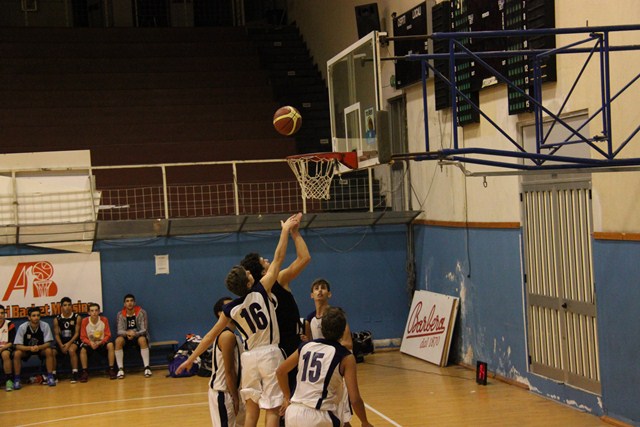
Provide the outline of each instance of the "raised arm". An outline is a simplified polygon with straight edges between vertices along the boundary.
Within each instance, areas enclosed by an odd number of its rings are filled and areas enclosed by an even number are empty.
[[[311,257],[307,246],[299,231],[299,223],[291,229],[291,234],[296,250],[296,259],[286,268],[280,271],[278,278],[280,285],[289,290],[289,283],[293,280],[304,270],[311,260]]]
[[[208,333],[207,333],[199,344],[186,361],[181,364],[176,370],[177,375],[186,369],[190,369],[197,357],[210,347],[211,347],[216,338],[224,329],[229,324],[230,320],[224,313],[221,313],[217,322]]]
[[[271,263],[267,271],[260,280],[260,281],[267,292],[270,292],[278,276],[286,254],[289,234],[290,230],[299,223],[302,214],[298,213],[290,217],[285,221],[281,223],[282,228],[280,237]]]

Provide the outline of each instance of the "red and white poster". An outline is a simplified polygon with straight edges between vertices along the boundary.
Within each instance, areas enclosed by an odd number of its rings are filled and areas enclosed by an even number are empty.
[[[80,313],[86,313],[88,302],[96,302],[102,306],[102,294],[100,256],[98,252],[84,254],[74,253],[0,257],[0,304],[4,305],[8,318],[15,318],[27,317],[27,309],[33,306],[41,306],[42,316],[54,316],[60,313],[60,300],[64,297],[71,298],[74,311]]]
[[[451,337],[458,309],[459,298],[426,291],[415,291],[401,346],[401,352],[411,355],[440,366],[446,366],[451,342]]]

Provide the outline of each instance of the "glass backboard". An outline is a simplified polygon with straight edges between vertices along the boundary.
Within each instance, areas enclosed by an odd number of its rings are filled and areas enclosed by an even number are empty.
[[[376,119],[381,108],[381,94],[379,44],[379,32],[373,31],[329,60],[327,64],[328,70],[328,81],[332,137],[332,149],[336,152],[356,152],[358,156],[359,167],[367,167],[379,164],[378,156],[379,151]]]

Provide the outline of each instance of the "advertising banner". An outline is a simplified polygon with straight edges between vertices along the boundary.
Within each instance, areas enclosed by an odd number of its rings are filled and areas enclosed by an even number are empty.
[[[401,346],[401,352],[417,357],[440,366],[446,366],[451,342],[451,336],[455,322],[459,302],[459,298],[426,291],[415,291]]]
[[[74,312],[87,313],[87,304],[92,301],[102,305],[102,295],[100,257],[98,251],[87,254],[74,253],[0,257],[0,304],[4,305],[8,318],[18,318],[27,317],[28,307],[37,306],[41,308],[42,316],[54,316],[60,313],[60,299],[64,297],[71,297]]]

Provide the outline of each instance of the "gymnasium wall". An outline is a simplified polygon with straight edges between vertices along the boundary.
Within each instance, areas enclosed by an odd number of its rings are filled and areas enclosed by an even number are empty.
[[[124,294],[133,293],[138,303],[149,312],[152,340],[174,339],[182,341],[187,333],[205,334],[214,323],[213,306],[217,299],[230,294],[223,283],[228,270],[248,252],[257,252],[271,260],[279,234],[275,232],[245,234],[224,234],[165,239],[102,241],[96,243],[94,250],[100,252],[103,290],[103,310],[115,329],[115,315],[122,306]],[[406,226],[380,226],[373,228],[318,229],[302,231],[312,256],[311,264],[291,285],[303,317],[314,310],[309,287],[314,278],[325,277],[332,285],[332,305],[343,307],[347,312],[350,326],[354,331],[371,330],[375,340],[402,337],[410,300],[406,291]],[[0,256],[43,253],[37,248],[0,246]],[[156,275],[154,255],[169,255],[170,275]],[[295,259],[295,247],[290,243],[285,266]]]
[[[638,241],[595,240],[593,245],[595,281],[597,298],[600,366],[603,393],[602,397],[605,408],[609,415],[626,421],[634,425],[640,425],[639,387],[640,381],[640,365],[637,360],[640,353],[640,290],[639,282],[640,272],[640,245]]]
[[[622,290],[597,289],[600,295],[598,301],[600,360],[603,393],[602,397],[545,378],[528,372],[528,354],[526,338],[526,315],[524,306],[521,264],[521,233],[519,229],[488,229],[415,225],[416,256],[416,288],[458,297],[461,301],[459,315],[455,328],[449,362],[474,366],[477,360],[486,361],[491,372],[527,387],[533,391],[555,401],[595,415],[608,415],[622,420],[639,422],[640,416],[628,393],[640,379],[640,370],[633,361],[640,341],[640,332],[623,326],[639,312],[640,289],[628,285],[637,282],[638,272],[620,269],[615,280],[633,294],[620,314],[620,302],[615,296]],[[600,243],[596,242],[594,256],[597,284],[602,274],[610,275],[609,269],[620,267],[606,259],[627,250],[613,243],[610,255],[603,251]],[[638,255],[640,245],[636,245],[635,250],[619,259],[620,264]]]
[[[415,227],[417,287],[460,297],[462,302],[451,354],[451,360],[469,364],[479,359],[488,361],[490,370],[530,387],[534,391],[554,400],[594,414],[604,414],[640,426],[640,409],[637,404],[637,386],[640,382],[640,369],[635,362],[640,351],[640,333],[635,325],[640,311],[637,263],[640,237],[640,172],[592,174],[593,237],[593,259],[596,287],[602,397],[528,373],[526,334],[522,273],[520,177],[467,178],[456,167],[441,167],[434,162],[411,162],[412,208],[424,211]],[[299,25],[312,54],[324,72],[327,60],[357,40],[354,6],[371,1],[327,0],[321,3],[302,0],[290,0],[289,17]],[[555,19],[557,28],[635,24],[640,23],[640,11],[635,0],[621,0],[611,4],[594,0],[555,0]],[[407,102],[407,131],[410,152],[425,152],[425,127],[421,84],[414,85],[399,93],[389,83],[395,67],[388,61],[382,64],[383,97],[387,99],[404,94]],[[517,140],[521,140],[521,126],[532,123],[531,114],[507,115],[507,87],[501,84],[480,91],[480,105],[487,114]],[[584,62],[585,55],[565,55],[558,58],[558,82],[543,85],[543,98],[547,107],[556,112],[560,108]],[[637,105],[638,87],[637,83],[615,101],[612,108],[614,146],[623,142],[640,123],[640,109]],[[585,111],[591,115],[600,108],[599,62],[593,59],[564,109],[565,113]],[[427,81],[429,150],[452,148],[451,109],[435,111],[433,78]],[[460,146],[505,149],[508,145],[484,118],[480,123],[457,128]],[[611,88],[613,95],[640,70],[640,53],[636,51],[611,54]],[[391,31],[391,12],[401,13],[417,5],[419,1],[378,0],[382,31]],[[637,44],[638,31],[614,34],[612,45]],[[636,135],[621,153],[621,157],[640,157],[640,135]],[[589,124],[588,136],[598,135],[603,127],[599,117]],[[556,45],[561,46],[577,40],[580,35],[557,36]],[[465,165],[472,172],[495,171],[491,168],[475,165]],[[382,51],[383,56],[393,54],[390,48]]]

